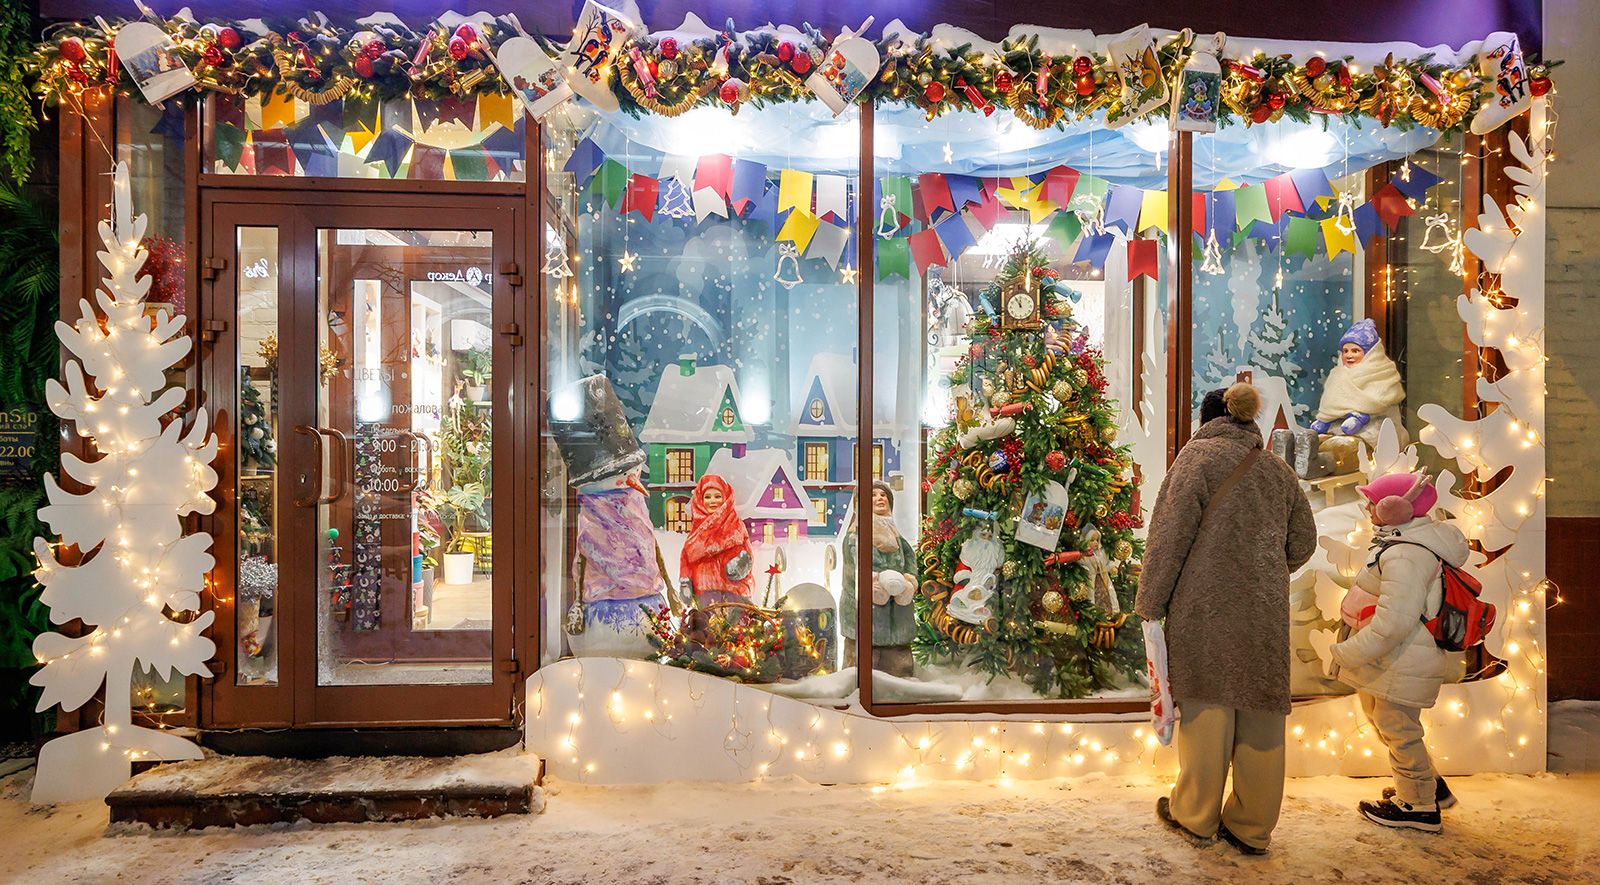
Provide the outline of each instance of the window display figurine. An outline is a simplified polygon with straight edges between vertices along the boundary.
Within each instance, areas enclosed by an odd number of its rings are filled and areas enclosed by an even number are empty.
[[[916,629],[913,601],[918,587],[916,557],[912,546],[900,533],[893,517],[893,491],[885,482],[874,481],[871,498],[872,540],[872,665],[874,669],[898,676],[910,677],[914,671],[910,644]],[[842,544],[844,565],[840,609],[840,630],[844,638],[844,667],[857,666],[857,570],[859,543],[857,526],[860,513],[856,510]]]
[[[1003,545],[996,537],[992,523],[984,522],[960,547],[958,566],[954,576],[955,588],[947,605],[947,611],[954,619],[991,630],[994,618],[989,602],[998,587],[999,573],[1005,558]]]
[[[1340,340],[1339,360],[1324,382],[1323,394],[1311,429],[1319,434],[1332,432],[1357,437],[1376,447],[1378,428],[1385,418],[1392,420],[1403,446],[1406,442],[1399,406],[1405,400],[1405,392],[1398,368],[1385,352],[1373,320],[1369,318],[1354,323]]]
[[[567,614],[568,641],[575,655],[647,658],[654,654],[647,637],[652,629],[645,610],[655,611],[666,602],[662,588],[671,586],[657,547],[647,504],[647,494],[636,469],[579,486],[575,565],[578,594]]]
[[[1102,541],[1101,533],[1096,526],[1088,525],[1082,535],[1085,556],[1077,562],[1089,572],[1088,599],[1109,614],[1114,615],[1120,612],[1120,602],[1116,594],[1112,576],[1112,560]]]
[[[754,563],[749,533],[733,507],[733,488],[723,477],[708,473],[701,477],[694,490],[691,501],[692,527],[685,541],[680,560],[680,579],[688,582],[696,601],[700,604],[749,600],[755,584]]]

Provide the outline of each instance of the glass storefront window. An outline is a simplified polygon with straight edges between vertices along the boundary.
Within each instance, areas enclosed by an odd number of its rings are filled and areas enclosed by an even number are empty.
[[[216,94],[207,99],[210,124],[206,169],[220,174],[400,179],[422,181],[524,181],[524,112],[520,99],[508,92],[459,98],[364,100],[346,96],[318,106],[284,95],[244,98]]]
[[[237,681],[242,685],[273,685],[278,683],[277,635],[274,628],[279,589],[279,543],[281,502],[279,494],[278,435],[282,427],[279,407],[281,390],[278,378],[280,234],[276,227],[240,227],[237,232],[238,277],[236,284],[240,332],[238,401],[232,411],[237,417],[236,439],[239,554],[236,590]]]

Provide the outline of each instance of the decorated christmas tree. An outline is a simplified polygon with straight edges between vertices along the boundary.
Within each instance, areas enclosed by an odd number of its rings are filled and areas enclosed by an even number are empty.
[[[1112,687],[1145,668],[1140,632],[1130,613],[1142,543],[1133,536],[1140,515],[1128,448],[1116,446],[1116,404],[1106,397],[1102,358],[1071,314],[1072,293],[1056,279],[1037,243],[1025,241],[1014,247],[984,297],[1000,314],[977,313],[967,328],[969,349],[952,374],[954,420],[930,438],[926,512],[919,549],[924,578],[914,650],[921,661],[954,662],[994,675],[1012,674],[1047,696],[1080,697]]]

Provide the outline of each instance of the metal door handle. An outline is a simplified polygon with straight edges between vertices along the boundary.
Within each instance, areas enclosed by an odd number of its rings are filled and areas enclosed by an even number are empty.
[[[308,508],[317,506],[320,502],[322,487],[323,438],[316,428],[306,425],[299,425],[294,428],[294,432],[304,434],[312,438],[316,455],[312,458],[311,483],[311,493],[307,496],[297,496],[293,502],[296,507]]]
[[[421,473],[417,472],[413,461],[413,472],[411,482],[407,485],[402,486],[401,491],[408,493],[413,492],[430,479],[433,472],[433,447],[430,439],[423,433],[413,430],[405,432],[415,440],[421,443],[426,454],[425,468]]]
[[[319,428],[318,433],[332,437],[338,444],[336,454],[331,458],[334,468],[333,493],[319,500],[319,504],[334,504],[345,497],[347,487],[346,470],[346,462],[349,456],[348,440],[346,435],[337,429],[327,428]]]

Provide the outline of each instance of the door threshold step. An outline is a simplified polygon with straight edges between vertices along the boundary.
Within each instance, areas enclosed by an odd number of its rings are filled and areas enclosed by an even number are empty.
[[[211,756],[202,760],[163,764],[138,775],[106,797],[112,823],[142,823],[156,829],[191,829],[309,821],[318,823],[414,820],[450,816],[482,817],[543,812],[543,760],[532,754],[502,752],[491,754],[449,757],[375,756],[292,759],[258,756]]]

